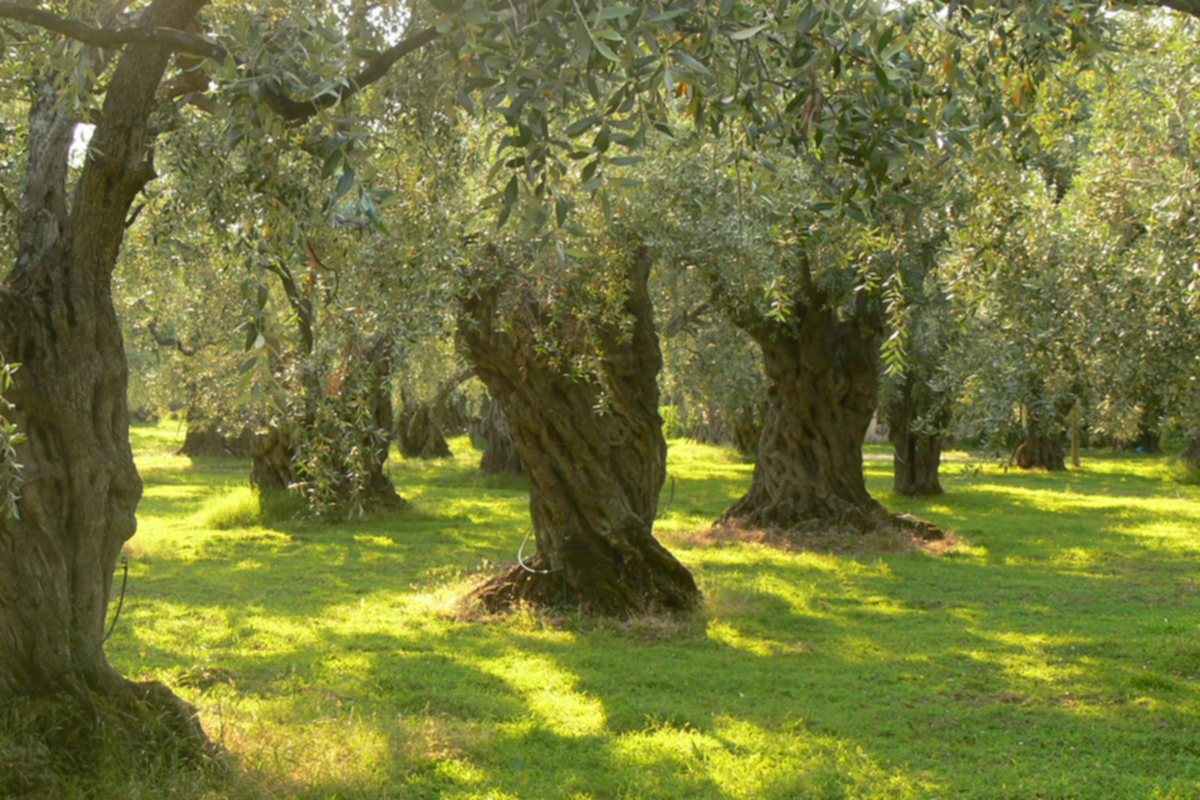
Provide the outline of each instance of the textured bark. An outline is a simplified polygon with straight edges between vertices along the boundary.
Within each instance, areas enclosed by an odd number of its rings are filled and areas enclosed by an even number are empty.
[[[252,458],[250,481],[251,486],[261,491],[272,492],[289,490],[298,480],[294,470],[295,450],[290,435],[276,426],[254,433],[251,443],[250,452]]]
[[[450,396],[446,403],[442,417],[442,431],[444,435],[455,436],[467,434],[470,430],[475,420],[471,413],[466,394],[456,389]]]
[[[1185,438],[1185,447],[1179,457],[1189,466],[1194,469],[1200,470],[1200,430],[1195,430]]]
[[[439,417],[433,403],[429,401],[424,402],[411,400],[406,396],[402,398],[403,406],[400,423],[396,431],[396,437],[401,454],[406,458],[423,459],[448,458],[453,456],[442,430]]]
[[[205,418],[202,414],[193,409],[188,411],[185,441],[175,454],[192,457],[203,456],[225,456],[245,458],[250,456],[254,433],[248,426],[221,422]]]
[[[1161,428],[1163,423],[1161,405],[1156,398],[1146,403],[1140,418],[1137,437],[1132,444],[1134,450],[1147,454],[1161,454]]]
[[[746,405],[740,406],[729,412],[711,403],[707,408],[694,414],[696,418],[689,427],[688,438],[701,443],[732,446],[743,453],[752,453],[756,451],[763,432],[763,422],[769,410],[765,404],[758,408]]]
[[[19,519],[0,524],[0,700],[26,693],[92,692],[108,696],[116,706],[152,705],[175,723],[173,732],[198,745],[205,741],[191,709],[160,685],[128,683],[110,666],[103,652],[103,634],[114,569],[122,546],[136,531],[135,511],[143,489],[130,450],[126,393],[127,369],[120,332],[111,298],[111,279],[132,201],[153,176],[151,138],[147,122],[169,54],[155,47],[129,47],[108,83],[102,114],[70,205],[66,187],[67,157],[74,121],[54,95],[52,75],[41,81],[29,121],[27,174],[21,197],[18,261],[0,291],[0,353],[22,365],[9,398],[16,406],[13,420],[29,439],[17,451],[26,468]],[[184,28],[203,4],[189,0],[158,0],[143,12],[148,23]]]
[[[862,445],[876,406],[880,328],[858,318],[839,320],[823,301],[796,308],[788,322],[734,320],[752,336],[762,349],[765,370],[771,383],[769,407],[760,442],[754,475],[749,491],[722,516],[718,523],[756,528],[784,528],[838,522],[861,524],[888,518],[886,512],[868,493],[863,476]],[[870,318],[870,310],[860,316]]]
[[[528,321],[542,314],[529,296],[502,306],[496,287],[463,297],[458,338],[508,421],[516,447],[529,476],[531,515],[538,553],[530,558],[481,586],[475,593],[487,608],[499,609],[523,602],[539,605],[577,604],[585,613],[620,616],[653,610],[681,610],[693,607],[700,597],[691,575],[652,535],[659,494],[664,480],[666,447],[658,405],[657,375],[663,364],[647,289],[650,258],[640,249],[631,260],[625,309],[633,328],[627,332],[606,325],[600,330],[601,374],[573,380],[559,364],[550,361],[536,349]],[[606,389],[603,411],[599,411],[601,379]]]
[[[481,459],[480,468],[484,474],[507,474],[520,475],[524,473],[524,468],[515,444],[510,427],[498,403],[486,398],[477,433],[485,446]]]
[[[365,436],[362,446],[367,454],[365,465],[368,477],[364,489],[369,499],[393,507],[404,505],[405,501],[399,496],[391,479],[385,470],[390,448],[390,435],[395,426],[395,418],[391,395],[392,360],[391,355],[391,341],[381,336],[366,350],[365,355],[370,365],[369,399],[375,431],[374,435]]]
[[[404,408],[397,432],[397,440],[402,454],[407,458],[446,458],[452,455],[444,434],[450,399],[456,388],[475,375],[474,370],[465,370],[441,382],[433,398],[426,401],[412,399],[405,394],[402,399]]]
[[[912,378],[908,378],[901,390],[900,395],[887,407],[889,436],[894,448],[894,472],[893,491],[898,494],[909,496],[937,495],[943,493],[939,478],[942,438],[940,434],[929,435],[913,429],[914,423],[924,410],[918,408],[913,389]],[[945,419],[934,420],[934,430],[940,430]]]
[[[1019,444],[1014,454],[1014,461],[1020,469],[1043,469],[1049,471],[1066,471],[1065,454],[1065,432],[1046,433],[1037,420],[1031,418],[1027,421],[1024,441]]]

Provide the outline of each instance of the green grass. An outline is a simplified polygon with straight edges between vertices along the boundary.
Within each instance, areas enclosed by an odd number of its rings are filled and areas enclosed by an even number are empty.
[[[469,442],[455,439],[453,460],[393,464],[394,478],[413,509],[341,526],[295,521],[256,509],[245,490],[246,463],[173,457],[174,428],[140,427],[133,439],[146,484],[124,615],[108,647],[112,662],[130,677],[162,680],[199,707],[208,732],[240,758],[245,774],[211,796],[333,798],[1083,798],[1200,798],[1200,488],[1176,480],[1163,458],[1087,453],[1083,468],[1062,474],[1024,474],[958,460],[944,468],[946,496],[923,502],[890,496],[890,462],[867,462],[869,488],[889,507],[922,516],[966,538],[958,550],[939,557],[913,552],[848,557],[774,550],[738,542],[698,548],[688,533],[705,526],[745,489],[753,468],[731,451],[672,441],[659,535],[695,573],[707,596],[702,612],[683,622],[649,619],[626,624],[520,615],[492,622],[456,621],[453,603],[478,575],[512,559],[528,526],[527,489],[521,480],[480,478]]]

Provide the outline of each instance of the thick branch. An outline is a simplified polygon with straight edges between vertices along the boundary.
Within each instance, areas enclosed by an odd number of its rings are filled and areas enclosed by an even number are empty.
[[[170,347],[175,349],[184,356],[192,357],[197,353],[200,348],[195,347],[189,348],[177,337],[164,335],[158,329],[157,324],[157,320],[153,320],[148,323],[147,328],[149,332],[157,344],[161,347]]]
[[[226,49],[200,36],[171,28],[151,27],[95,27],[79,21],[61,17],[51,12],[10,3],[0,3],[0,17],[30,24],[65,36],[95,47],[111,49],[130,44],[146,44],[166,47],[172,51],[204,56],[222,61],[227,54]]]
[[[309,101],[297,101],[280,94],[272,93],[267,96],[267,105],[278,115],[288,121],[297,122],[303,121],[313,116],[323,109],[334,106],[347,100],[364,88],[376,82],[386,75],[394,65],[407,55],[420,49],[440,37],[436,29],[428,28],[403,40],[368,63],[366,67],[346,82],[338,92],[327,94]]]
[[[681,333],[687,333],[695,335],[707,316],[713,310],[710,302],[702,302],[691,308],[682,310],[673,316],[664,327],[664,336],[672,337]]]
[[[432,403],[433,407],[440,410],[446,403],[450,395],[458,386],[477,375],[476,369],[472,367],[463,370],[445,380],[439,385]]]
[[[172,28],[135,26],[125,27],[95,27],[77,20],[67,19],[50,12],[11,3],[0,3],[0,17],[27,23],[96,47],[109,49],[131,44],[146,44],[164,47],[174,52],[204,57],[223,62],[230,54],[226,48],[201,36]],[[268,89],[266,104],[279,116],[291,122],[302,122],[324,109],[346,101],[363,89],[384,77],[397,62],[440,37],[436,28],[428,28],[401,41],[367,64],[364,68],[344,82],[340,90],[307,101],[298,101]]]

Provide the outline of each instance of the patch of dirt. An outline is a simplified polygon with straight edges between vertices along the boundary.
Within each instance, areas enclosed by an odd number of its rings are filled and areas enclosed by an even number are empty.
[[[954,551],[965,541],[953,531],[946,532],[910,515],[892,515],[892,524],[875,525],[865,530],[858,524],[811,524],[788,529],[772,528],[752,528],[735,525],[720,525],[665,537],[669,544],[700,548],[720,546],[734,543],[755,544],[790,551],[806,551],[844,555],[917,551],[939,556]]]

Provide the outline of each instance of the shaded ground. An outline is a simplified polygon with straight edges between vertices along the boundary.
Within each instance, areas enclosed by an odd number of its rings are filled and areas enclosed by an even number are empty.
[[[889,496],[890,463],[867,463],[869,487],[890,509],[922,516],[965,537],[957,550],[938,556],[915,551],[844,556],[788,552],[753,543],[712,541],[696,534],[745,490],[752,468],[729,451],[674,441],[658,531],[703,583],[704,611],[683,622],[649,619],[623,625],[522,616],[488,624],[456,620],[453,605],[472,577],[513,558],[527,528],[526,489],[520,479],[482,479],[466,440],[453,440],[454,460],[392,465],[396,484],[416,508],[361,524],[331,527],[299,522],[216,531],[207,523],[224,495],[243,485],[248,465],[232,459],[190,460],[168,454],[176,443],[168,428],[138,428],[134,440],[147,485],[124,615],[108,650],[125,673],[164,680],[199,706],[209,733],[241,756],[251,777],[227,790],[231,796],[398,798],[1200,798],[1200,508],[1197,489],[1170,481],[1163,460],[1142,456],[1087,458],[1082,469],[1054,475],[948,466],[945,497],[921,501]]]

